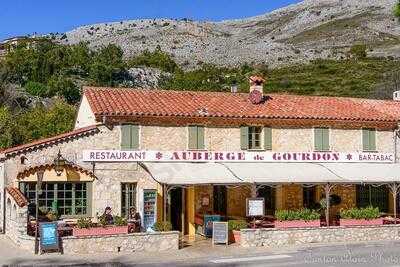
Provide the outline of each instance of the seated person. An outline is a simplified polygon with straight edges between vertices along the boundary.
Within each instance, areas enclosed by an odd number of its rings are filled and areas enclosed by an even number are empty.
[[[133,231],[135,232],[139,232],[141,227],[141,217],[139,213],[136,209],[135,207],[131,207],[129,213],[128,222],[134,225],[134,227]]]
[[[110,225],[114,224],[114,220],[112,215],[112,211],[111,207],[106,207],[104,212],[102,216],[104,217],[107,224]]]

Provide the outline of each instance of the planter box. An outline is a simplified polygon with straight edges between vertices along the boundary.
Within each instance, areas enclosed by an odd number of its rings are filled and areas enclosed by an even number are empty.
[[[340,219],[340,226],[364,226],[379,225],[383,225],[383,218],[379,218],[375,219],[369,219],[371,220],[363,219]]]
[[[241,238],[241,232],[237,230],[231,230],[233,231],[229,231],[229,242],[232,243],[238,243],[239,245]]]
[[[305,221],[301,220],[295,220],[291,221],[275,221],[274,224],[275,228],[296,228],[315,227],[320,227],[320,220]]]
[[[77,237],[92,236],[116,235],[121,234],[127,234],[128,232],[128,226],[108,226],[104,227],[100,227],[86,228],[88,229],[82,228],[84,229],[77,228],[73,228],[73,236]]]

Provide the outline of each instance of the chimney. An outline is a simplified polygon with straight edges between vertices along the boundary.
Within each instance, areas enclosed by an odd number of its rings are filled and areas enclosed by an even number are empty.
[[[232,84],[230,90],[231,88],[231,93],[237,93],[238,91],[238,87],[236,83],[234,83]]]
[[[393,100],[396,101],[400,101],[400,91],[397,91],[393,92]]]
[[[249,100],[254,104],[258,104],[262,102],[264,98],[263,93],[263,85],[265,81],[263,77],[257,76],[251,76],[249,79],[250,87],[249,96]]]

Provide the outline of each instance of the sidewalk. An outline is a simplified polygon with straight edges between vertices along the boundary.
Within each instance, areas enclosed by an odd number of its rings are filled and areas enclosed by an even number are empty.
[[[210,240],[201,240],[187,246],[177,251],[171,252],[160,252],[156,253],[142,252],[127,253],[89,254],[81,255],[75,254],[61,255],[57,253],[38,255],[34,255],[32,251],[23,250],[17,247],[4,235],[0,235],[0,265],[78,265],[85,264],[108,263],[107,266],[120,266],[120,264],[145,264],[152,263],[152,264],[172,262],[184,262],[189,260],[192,262],[204,258],[220,258],[243,255],[253,255],[263,253],[274,253],[274,251],[265,247],[255,248],[243,248],[235,244],[227,246],[223,245],[212,245]]]

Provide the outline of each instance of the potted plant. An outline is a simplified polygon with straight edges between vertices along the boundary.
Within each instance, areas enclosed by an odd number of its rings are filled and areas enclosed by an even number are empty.
[[[318,211],[304,208],[299,210],[280,210],[276,211],[275,215],[276,219],[275,224],[274,222],[276,228],[285,228],[308,227],[320,227],[320,214]]]
[[[99,225],[95,225],[92,223],[90,218],[80,218],[77,223],[77,227],[73,228],[73,236],[77,237],[90,236],[102,236],[106,235],[127,234],[128,232],[128,227],[126,219],[122,217],[115,216],[114,221],[114,225],[108,225],[105,218],[99,217]]]
[[[170,222],[166,221],[160,221],[162,222],[157,222],[153,225],[152,229],[157,232],[167,232],[172,230],[172,224]]]
[[[229,241],[233,243],[240,243],[240,236],[241,238],[240,230],[248,227],[247,222],[243,220],[229,220],[228,223],[229,237]]]
[[[383,223],[383,218],[378,218],[380,217],[380,213],[379,208],[375,208],[371,206],[364,208],[357,208],[345,209],[347,210],[342,209],[340,212],[340,226],[355,226],[376,225],[382,225]]]

